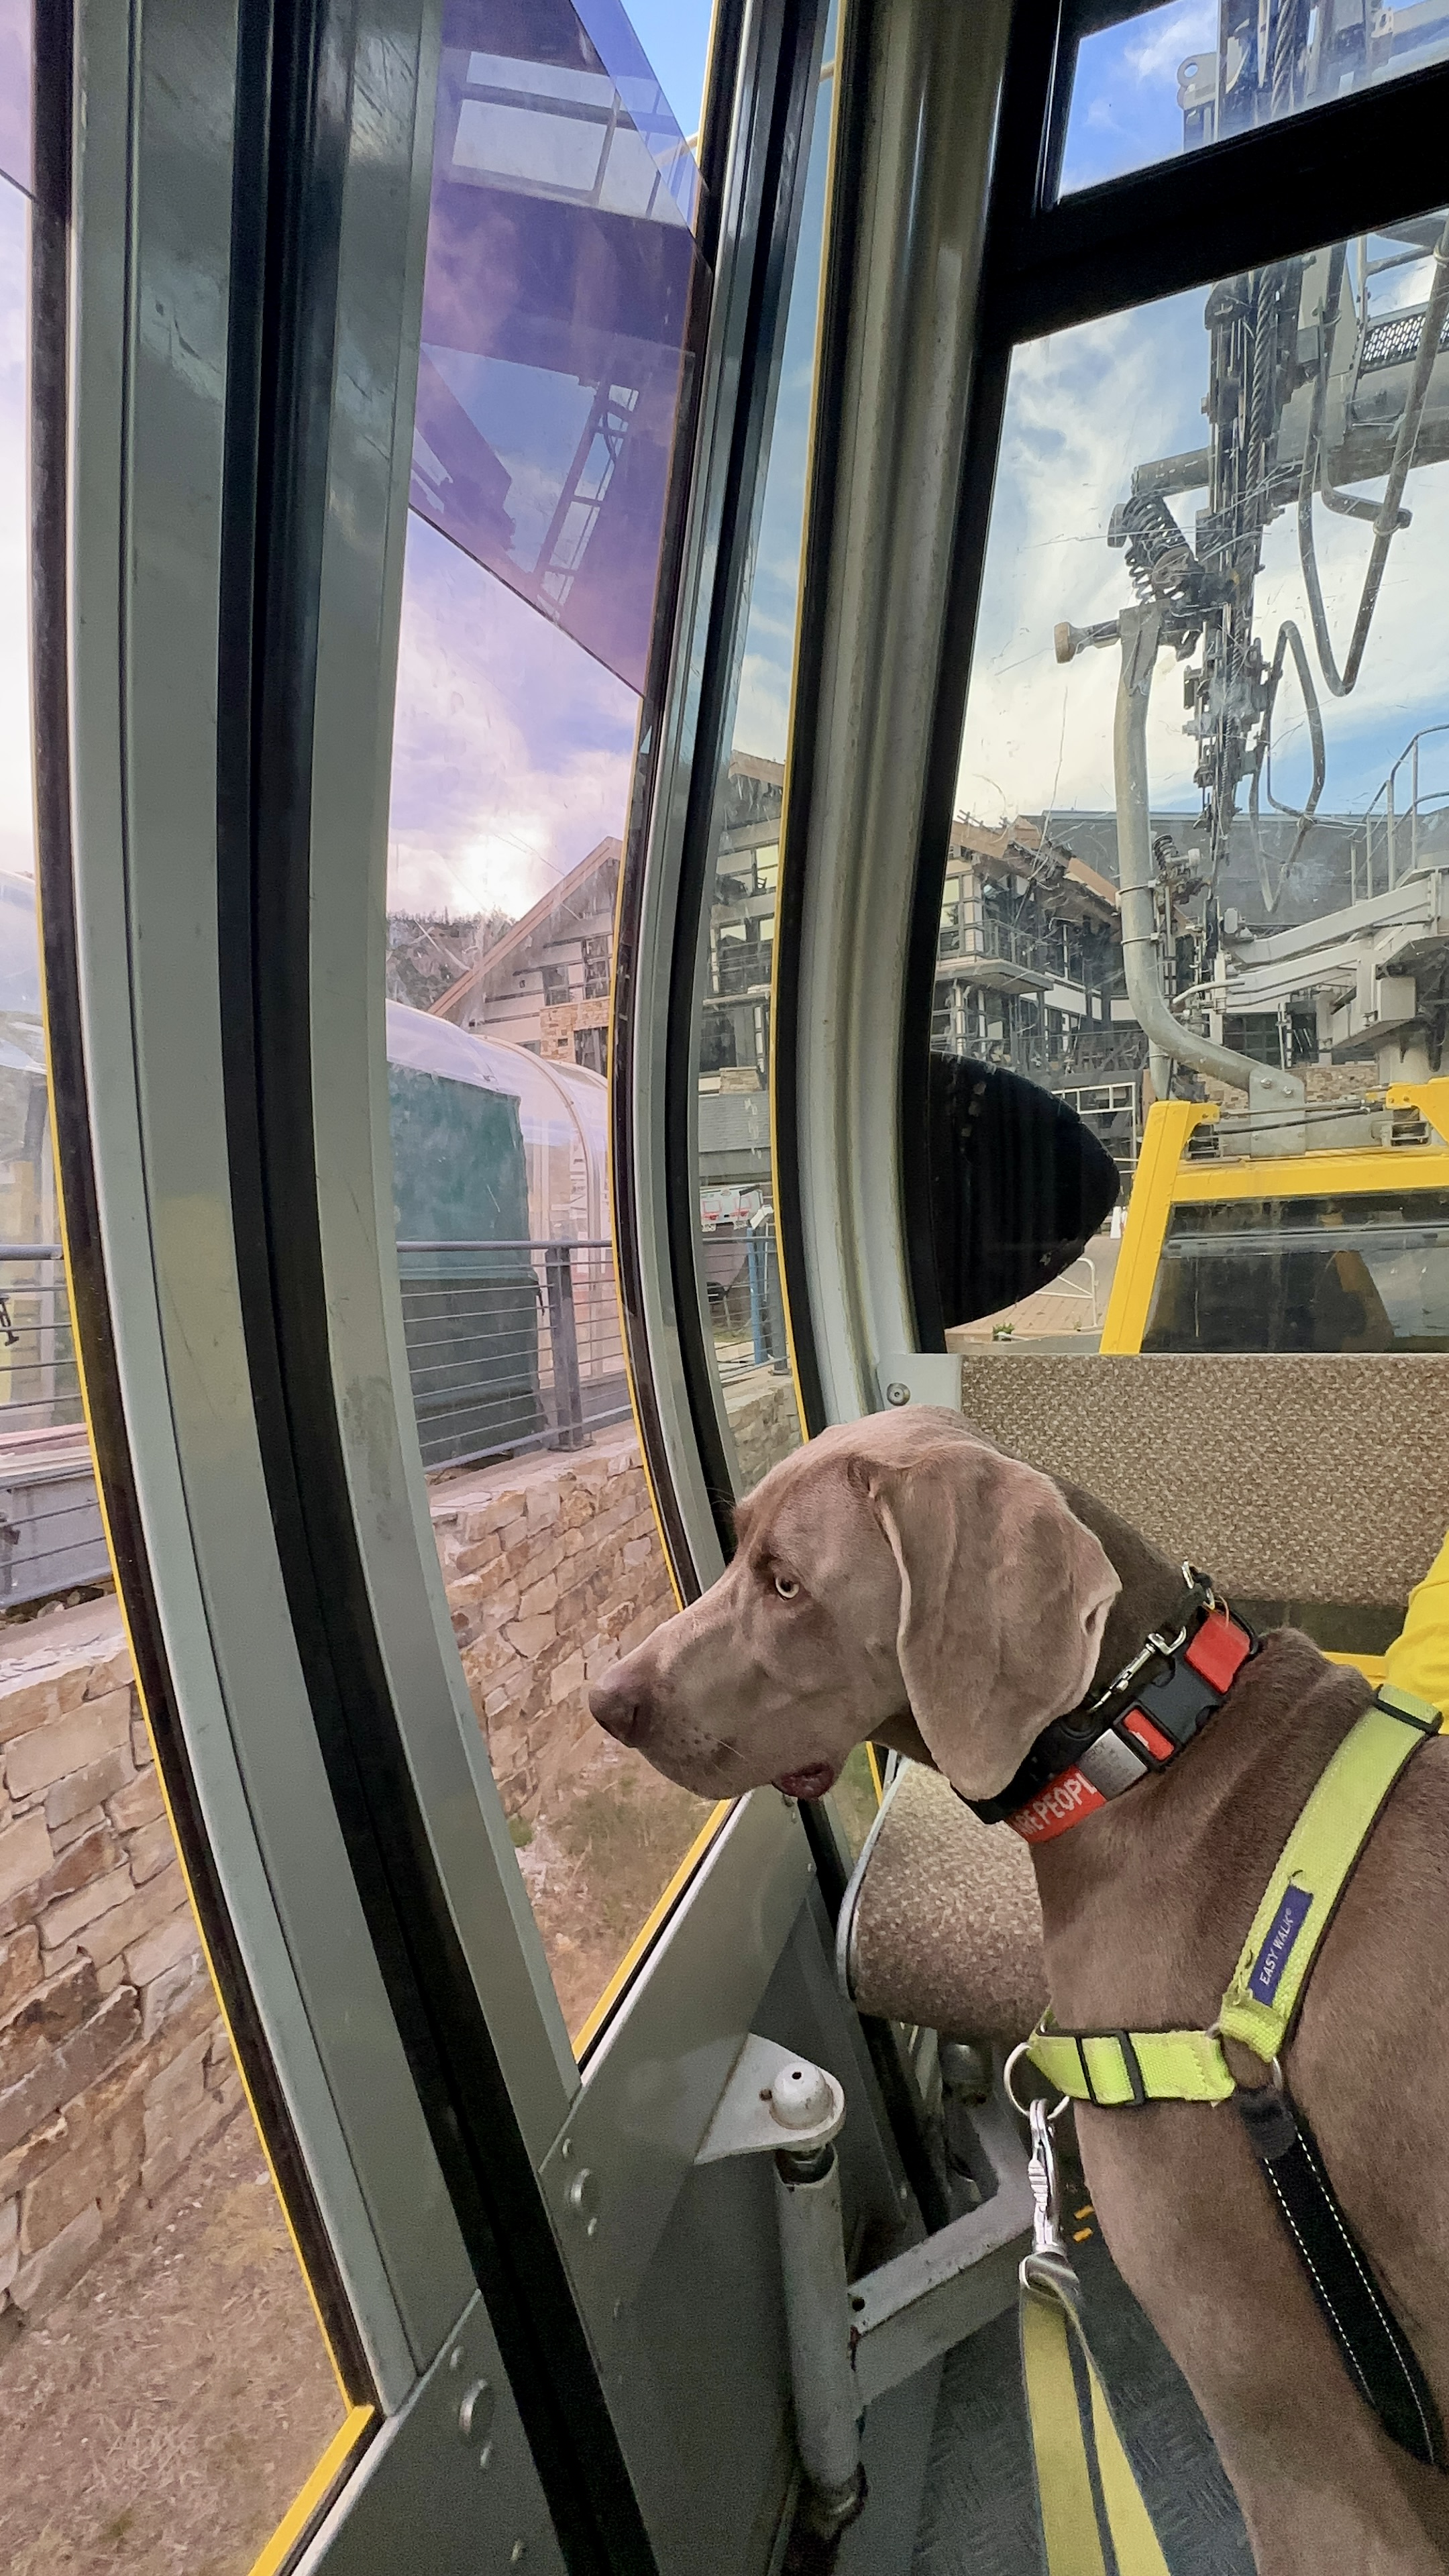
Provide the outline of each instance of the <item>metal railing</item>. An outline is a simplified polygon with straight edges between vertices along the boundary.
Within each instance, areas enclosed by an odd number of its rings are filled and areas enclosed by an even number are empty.
[[[1350,840],[1350,899],[1374,896],[1376,843],[1381,858],[1379,891],[1392,891],[1401,876],[1416,873],[1421,862],[1421,829],[1433,816],[1442,816],[1449,799],[1449,788],[1424,790],[1421,779],[1421,746],[1433,738],[1449,736],[1449,722],[1422,727],[1410,740],[1370,802],[1363,819],[1363,840]],[[1403,803],[1399,782],[1407,767],[1409,800]],[[1445,846],[1441,838],[1436,842],[1441,865]]]
[[[719,1379],[724,1385],[766,1366],[779,1376],[790,1372],[773,1209],[765,1207],[754,1216],[703,1227],[700,1244]]]
[[[59,1245],[0,1244],[0,1611],[107,1580],[109,1564],[81,1401],[62,1251]]]
[[[1028,971],[1054,974],[1065,971],[1043,953],[1047,945],[1046,935],[1003,922],[992,915],[968,915],[965,921],[943,921],[938,938],[938,958],[1006,962]]]
[[[597,1430],[628,1418],[630,1412],[610,1244],[606,1239],[498,1242],[399,1242],[397,1249],[410,1380],[423,1463],[430,1470],[534,1448],[579,1449]]]

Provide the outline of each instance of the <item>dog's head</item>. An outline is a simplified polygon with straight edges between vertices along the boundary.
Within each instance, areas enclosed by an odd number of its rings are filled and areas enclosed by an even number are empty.
[[[1106,1553],[1048,1478],[995,1450],[953,1413],[921,1406],[830,1429],[772,1471],[737,1512],[737,1554],[703,1598],[663,1625],[593,1687],[589,1697],[597,1721],[682,1786],[720,1798],[772,1780],[789,1794],[817,1797],[830,1787],[854,1745],[909,1717],[939,1769],[968,1797],[999,1794],[1044,1725],[1080,1701],[1096,1668],[1107,1614],[1121,1586]]]

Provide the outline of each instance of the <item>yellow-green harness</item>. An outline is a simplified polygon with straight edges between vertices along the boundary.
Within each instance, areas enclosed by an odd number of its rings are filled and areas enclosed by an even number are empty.
[[[1347,2248],[1352,2243],[1305,2130],[1299,2135],[1278,2065],[1322,1941],[1368,1837],[1406,1764],[1442,1723],[1438,1708],[1406,1691],[1384,1685],[1334,1754],[1295,1823],[1252,1924],[1212,2029],[1063,2033],[1048,2011],[1024,2052],[1062,2095],[1104,2107],[1129,2108],[1166,2100],[1216,2104],[1239,2094],[1222,2043],[1237,2042],[1260,2060],[1275,2082],[1239,2101],[1283,2104],[1294,2155],[1302,2158]],[[1165,2563],[1081,2327],[1076,2280],[1055,2226],[1051,2145],[1045,2105],[1032,2105],[1034,2189],[1039,2179],[1036,2242],[1020,2269],[1022,2358],[1049,2576],[1104,2576],[1105,2564],[1070,2353],[1075,2341],[1085,2366],[1098,2488],[1119,2576],[1168,2576]],[[1369,2329],[1386,2339],[1404,2376],[1400,2398],[1416,2408],[1432,2453],[1439,2429],[1421,2375],[1360,2260],[1359,2294],[1369,2301]],[[1314,2275],[1314,2286],[1343,2344],[1349,2341]],[[1349,2350],[1350,2364],[1371,2403],[1377,2395]],[[1271,2181],[1288,2215],[1288,2202],[1259,2143]]]
[[[1440,1711],[1413,1695],[1384,1685],[1333,1756],[1296,1820],[1249,1932],[1211,2031],[1182,2030],[1077,2034],[1060,2032],[1049,2011],[1027,2045],[1029,2057],[1061,2094],[1107,2107],[1126,2107],[1163,2099],[1213,2103],[1228,2100],[1237,2089],[1221,2041],[1238,2042],[1270,2067],[1283,2050],[1319,1947],[1350,1876],[1398,1777],[1425,1737],[1440,1731]]]

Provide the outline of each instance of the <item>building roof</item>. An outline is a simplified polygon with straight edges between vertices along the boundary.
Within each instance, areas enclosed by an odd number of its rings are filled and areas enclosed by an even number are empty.
[[[1022,816],[994,830],[960,815],[953,822],[950,843],[951,856],[975,858],[996,874],[1029,873],[1046,851],[1065,881],[1080,889],[1083,896],[1113,916],[1120,911],[1118,890],[1110,881],[1072,852],[1065,844],[1043,835],[1041,826]]]
[[[473,966],[432,1002],[431,1015],[455,1021],[467,1002],[495,991],[500,974],[519,974],[531,961],[530,951],[536,942],[546,947],[569,935],[580,920],[600,909],[595,890],[608,880],[603,902],[611,912],[622,844],[616,836],[607,836],[480,956]]]

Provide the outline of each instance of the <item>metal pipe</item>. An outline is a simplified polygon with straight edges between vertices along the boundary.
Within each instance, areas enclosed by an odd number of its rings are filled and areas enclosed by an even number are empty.
[[[820,2515],[839,2526],[854,2518],[861,2500],[860,2455],[861,2402],[852,2359],[850,2296],[846,2278],[838,2160],[833,2145],[807,2156],[786,2151],[775,2156],[775,2192],[798,2453]]]
[[[1179,1024],[1168,1008],[1160,985],[1146,744],[1146,726],[1153,670],[1160,633],[1160,611],[1154,607],[1123,610],[1120,620],[1122,665],[1117,695],[1113,737],[1123,958],[1128,994],[1135,1016],[1148,1038],[1151,1077],[1158,1098],[1167,1098],[1174,1060],[1244,1090],[1261,1069],[1247,1057]]]

